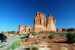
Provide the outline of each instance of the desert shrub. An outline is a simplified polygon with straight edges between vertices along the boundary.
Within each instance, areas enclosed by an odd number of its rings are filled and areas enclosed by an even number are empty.
[[[56,35],[57,34],[53,34],[53,33],[49,35],[48,38],[50,39],[54,39]]]
[[[36,35],[38,33],[34,32],[33,31],[32,35]]]
[[[64,34],[60,33],[59,36],[61,37],[65,37],[66,35],[66,33],[62,33]]]
[[[20,40],[15,41],[11,46],[10,44],[10,47],[5,50],[13,50],[21,45],[22,45],[22,41]]]
[[[19,38],[24,39],[26,38],[26,35],[24,35]]]
[[[75,33],[71,33],[73,34],[69,33],[67,34],[66,35],[67,41],[70,43],[74,43],[75,41]]]
[[[30,50],[38,50],[38,48],[36,46],[32,45],[29,46]]]
[[[22,39],[29,38],[30,34],[23,34],[25,35],[20,35],[21,40]]]
[[[25,37],[28,38],[29,38],[30,34],[26,34]]]

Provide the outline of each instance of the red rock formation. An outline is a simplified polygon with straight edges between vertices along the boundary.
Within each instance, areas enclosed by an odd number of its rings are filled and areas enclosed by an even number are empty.
[[[37,12],[34,22],[34,32],[39,32],[46,31],[46,16],[41,12]]]
[[[31,28],[33,27],[27,26],[20,26],[19,29],[20,27],[19,32],[20,34],[24,34],[32,32],[33,29],[34,31],[35,32],[47,32],[45,31],[51,32],[51,31],[55,32],[56,30],[56,21],[54,17],[52,16],[48,16],[48,21],[46,18],[45,14],[41,12],[37,12],[36,16],[34,20],[34,29]]]
[[[52,31],[56,31],[56,21],[54,17],[52,16],[48,16],[47,25],[47,30],[48,32]]]
[[[19,33],[22,34],[26,34],[32,32],[32,27],[28,26],[25,26],[21,25],[20,27],[19,25]]]
[[[46,31],[51,32],[52,31],[56,31],[56,21],[54,17],[52,16],[48,16],[48,20],[46,22],[46,17],[44,13],[40,12],[37,12],[34,22],[34,31],[36,32],[40,32],[44,31],[42,32]]]

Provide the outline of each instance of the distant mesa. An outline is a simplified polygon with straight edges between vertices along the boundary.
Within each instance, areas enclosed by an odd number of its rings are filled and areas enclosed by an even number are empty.
[[[62,32],[67,31],[68,32],[75,31],[75,28],[62,28],[64,29],[60,28],[62,29],[57,29],[57,32]]]
[[[44,13],[42,12],[38,12],[37,11],[36,16],[34,20],[34,28],[33,28],[29,26],[22,26],[24,25],[19,26],[19,33],[24,33],[24,34],[32,32],[47,32],[45,31],[50,32],[56,32],[56,21],[55,17],[54,17],[50,15],[49,15],[47,20],[46,17]]]

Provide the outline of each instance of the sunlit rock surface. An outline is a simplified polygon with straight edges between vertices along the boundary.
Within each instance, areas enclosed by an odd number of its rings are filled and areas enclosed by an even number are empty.
[[[46,31],[46,17],[43,13],[39,12],[37,12],[34,22],[34,31],[37,32]]]
[[[34,22],[34,32],[40,32],[44,31],[42,32],[46,31],[51,32],[51,31],[55,32],[56,30],[56,19],[52,16],[48,16],[48,18],[47,20],[45,14],[41,12],[37,12],[36,15]]]
[[[52,16],[48,16],[47,25],[47,31],[56,31],[56,21],[54,17]]]
[[[46,15],[42,12],[38,12],[37,11],[36,16],[34,20],[34,28],[33,28],[29,26],[22,26],[24,25],[19,26],[19,33],[22,34],[26,34],[32,32],[32,30],[35,32],[47,32],[45,31],[50,32],[55,32],[56,30],[56,19],[52,16],[49,15],[47,20],[46,18]]]
[[[33,27],[21,25],[19,27],[19,33],[22,34],[26,34],[32,32],[33,29],[31,28]]]

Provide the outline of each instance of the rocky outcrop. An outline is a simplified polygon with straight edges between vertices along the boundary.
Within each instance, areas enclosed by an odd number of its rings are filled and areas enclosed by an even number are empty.
[[[48,16],[47,25],[47,30],[48,32],[52,31],[56,31],[56,21],[54,17],[52,16]]]
[[[33,31],[32,27],[28,26],[26,26],[20,25],[19,28],[19,34],[25,34],[29,33]]]
[[[44,13],[38,12],[37,12],[34,22],[34,32],[37,32],[46,31],[46,17]]]
[[[34,31],[35,32],[47,32],[45,31],[49,32],[53,32],[51,31],[55,32],[56,30],[56,19],[52,16],[49,15],[47,20],[45,14],[41,12],[37,12],[36,15],[35,19],[34,20],[34,28],[33,28],[29,26],[22,26],[24,25],[19,26],[19,33],[22,34],[26,34]]]
[[[48,18],[47,20],[45,14],[41,12],[37,12],[34,22],[34,32],[42,32],[46,31],[51,32],[52,31],[56,31],[56,21],[54,17],[52,16],[48,16]]]

